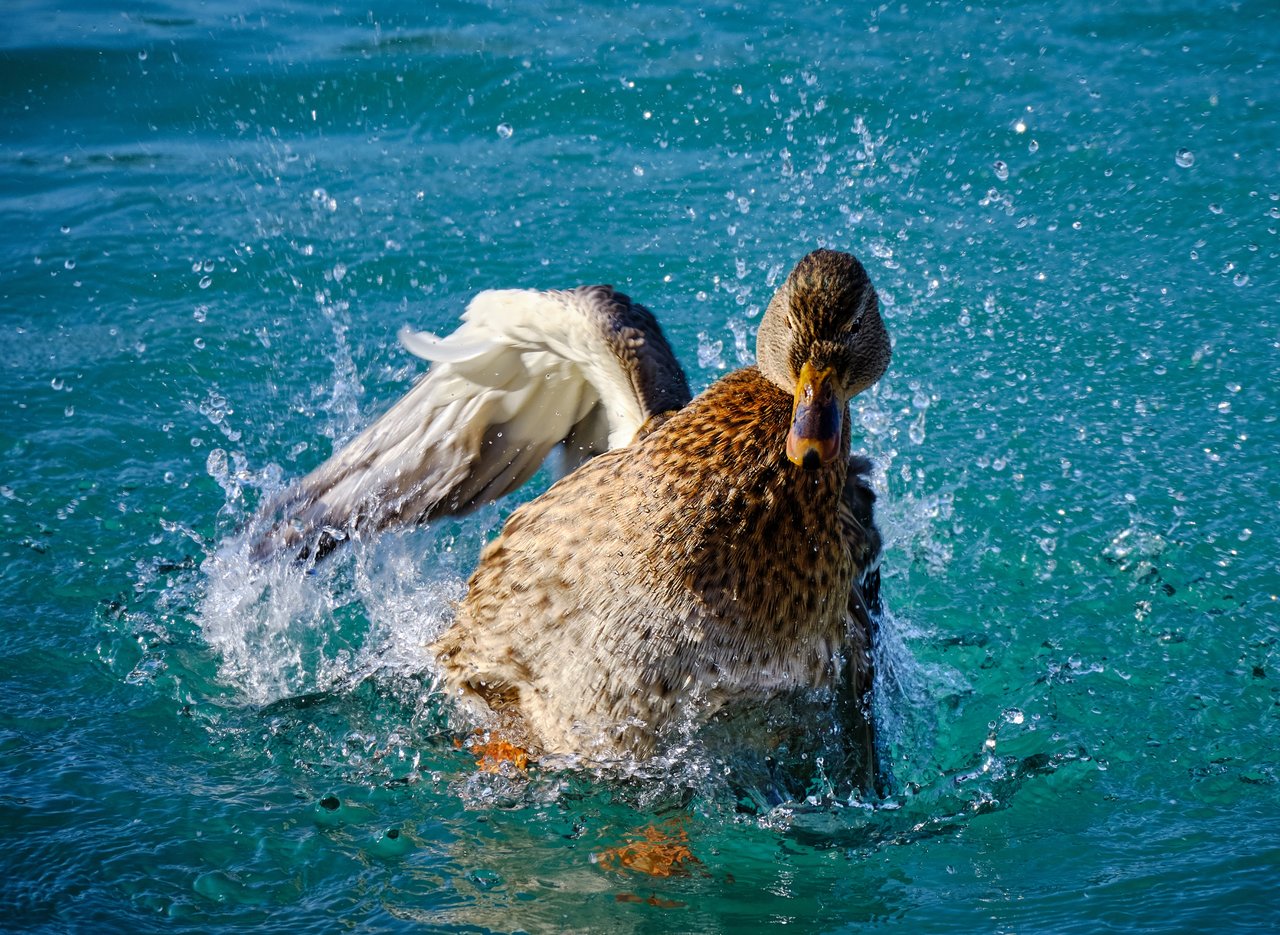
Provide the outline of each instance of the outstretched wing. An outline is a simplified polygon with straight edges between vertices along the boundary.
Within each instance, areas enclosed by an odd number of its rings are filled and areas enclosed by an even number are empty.
[[[600,451],[628,444],[647,420],[684,406],[690,397],[686,378],[651,312],[608,286],[587,286],[565,291],[495,290],[479,293],[463,313],[461,326],[447,337],[401,330],[400,339],[410,352],[434,363],[407,394],[350,443],[263,508],[260,515],[269,526],[254,543],[259,558],[282,550],[320,556],[354,533],[423,522],[433,517],[462,513],[511,492],[531,476],[557,445],[564,445],[567,470]]]

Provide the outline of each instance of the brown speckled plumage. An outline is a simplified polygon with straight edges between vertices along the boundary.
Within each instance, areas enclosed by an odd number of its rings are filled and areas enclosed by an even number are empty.
[[[853,395],[875,382],[889,363],[889,346],[872,288],[860,264],[849,255],[819,250],[802,260],[772,302],[760,329],[759,366],[731,373],[628,445],[598,456],[513,513],[499,537],[485,548],[454,623],[435,645],[449,688],[465,703],[496,711],[536,749],[600,759],[651,752],[659,738],[685,721],[803,691],[849,686],[863,704],[870,680],[868,603],[874,603],[879,538],[872,524],[866,461],[848,456],[850,433],[847,417],[840,423],[839,456],[820,466],[796,464],[785,451],[802,366],[832,370],[835,401],[842,412]]]

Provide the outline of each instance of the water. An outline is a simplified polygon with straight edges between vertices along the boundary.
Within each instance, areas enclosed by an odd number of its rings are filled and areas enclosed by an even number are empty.
[[[837,11],[830,6],[394,5],[151,3],[125,10],[29,1],[10,11],[0,43],[0,511],[4,623],[0,631],[0,926],[55,931],[363,930],[718,931],[796,924],[809,931],[1273,931],[1280,906],[1280,570],[1277,566],[1280,160],[1275,9],[1269,4],[1009,5],[1000,10],[917,2]],[[656,310],[697,388],[748,359],[760,310],[794,259],[817,244],[855,249],[879,286],[897,349],[888,378],[856,405],[857,445],[878,460],[888,602],[880,702],[894,775],[894,793],[877,807],[836,797],[752,815],[738,812],[714,763],[696,756],[628,778],[536,771],[527,779],[478,774],[452,742],[420,645],[443,625],[482,544],[511,506],[357,547],[310,578],[246,569],[226,546],[262,494],[315,464],[399,394],[418,367],[393,341],[400,325],[447,331],[469,295],[485,287],[612,282]],[[673,820],[702,863],[684,877],[648,879],[593,860],[645,825]]]

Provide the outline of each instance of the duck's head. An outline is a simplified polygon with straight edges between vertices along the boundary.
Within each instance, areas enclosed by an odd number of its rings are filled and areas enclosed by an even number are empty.
[[[772,299],[762,320],[757,339],[758,368],[771,381],[794,395],[792,422],[786,440],[786,454],[793,463],[812,470],[847,454],[840,445],[849,399],[874,384],[887,369],[892,348],[879,311],[877,294],[860,262],[850,254],[820,248],[801,259]]]

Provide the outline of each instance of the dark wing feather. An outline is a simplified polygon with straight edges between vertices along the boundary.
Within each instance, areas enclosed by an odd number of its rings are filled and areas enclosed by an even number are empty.
[[[319,556],[350,535],[462,513],[501,497],[523,484],[557,446],[563,446],[570,469],[596,453],[628,444],[647,420],[685,405],[691,397],[685,377],[652,313],[606,285],[561,291],[495,290],[479,294],[468,306],[461,326],[447,337],[401,331],[401,341],[413,353],[434,363],[411,390],[355,439],[260,510],[253,552],[260,558],[282,551]]]
[[[863,785],[881,795],[884,790],[871,698],[874,685],[874,650],[880,606],[880,580],[879,567],[881,536],[874,522],[873,509],[875,496],[868,479],[872,466],[868,459],[856,455],[850,457],[848,474],[840,508],[840,520],[845,540],[852,551],[860,571],[850,590],[849,603],[850,649],[845,668],[845,683],[842,687],[840,718],[845,730],[845,742],[863,777]]]

